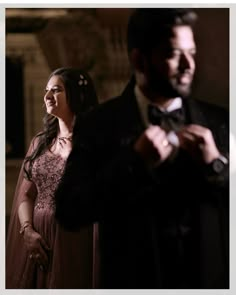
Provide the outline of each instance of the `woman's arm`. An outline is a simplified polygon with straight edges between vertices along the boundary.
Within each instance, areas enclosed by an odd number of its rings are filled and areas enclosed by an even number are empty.
[[[33,221],[33,213],[34,201],[36,197],[37,193],[37,190],[35,185],[33,182],[26,179],[23,179],[20,193],[24,196],[22,201],[19,205],[18,212],[19,219],[21,226],[21,234],[28,226],[32,227]]]
[[[48,264],[47,252],[49,248],[42,236],[37,232],[35,230],[33,224],[33,218],[34,202],[37,195],[37,188],[33,182],[25,179],[23,179],[19,193],[22,194],[22,201],[19,205],[18,210],[18,215],[21,226],[20,232],[23,236],[25,245],[29,253],[29,257],[35,260],[39,265],[42,269],[46,269]]]

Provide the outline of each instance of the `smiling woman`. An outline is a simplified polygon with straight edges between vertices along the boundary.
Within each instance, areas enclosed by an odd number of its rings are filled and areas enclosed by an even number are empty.
[[[67,102],[65,88],[63,83],[60,77],[56,75],[53,75],[48,82],[45,92],[44,100],[47,112],[48,113],[56,117],[61,118],[64,122],[68,121],[73,120],[74,115]]]
[[[91,228],[85,228],[78,233],[67,233],[57,224],[54,217],[55,207],[54,194],[63,172],[66,160],[72,148],[72,134],[74,123],[81,113],[88,111],[97,104],[97,96],[91,79],[87,73],[76,69],[68,68],[59,68],[51,74],[47,83],[44,99],[46,110],[44,121],[44,130],[35,136],[31,143],[27,154],[22,165],[16,189],[8,231],[6,251],[6,288],[90,288],[92,276],[92,235]],[[17,264],[17,272],[14,270]]]

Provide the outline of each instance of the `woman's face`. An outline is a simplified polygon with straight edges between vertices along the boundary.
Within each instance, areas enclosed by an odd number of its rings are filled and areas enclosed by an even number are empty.
[[[66,97],[66,93],[65,89],[64,84],[59,76],[55,75],[50,78],[47,84],[45,91],[44,101],[45,103],[47,113],[57,117],[60,118],[64,118],[69,116],[73,116],[73,115],[68,105]]]

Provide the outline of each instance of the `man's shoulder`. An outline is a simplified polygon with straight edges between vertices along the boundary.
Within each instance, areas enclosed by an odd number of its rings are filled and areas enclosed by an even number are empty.
[[[193,102],[204,111],[208,111],[213,113],[228,114],[228,110],[225,107],[211,103],[211,102],[204,101],[199,99],[195,99],[191,101],[195,101]]]
[[[118,108],[123,105],[123,103],[124,99],[123,99],[122,95],[118,95],[120,96],[117,96],[109,98],[105,101],[100,104],[97,109],[97,112],[106,112],[106,110],[115,109],[116,111],[117,107],[118,107]]]
[[[86,119],[88,120],[92,120],[103,119],[113,117],[116,115],[114,114],[120,114],[121,109],[122,109],[125,107],[124,102],[124,100],[122,96],[117,96],[115,97],[109,98],[109,99],[105,101],[100,104],[90,112],[86,115]]]
[[[105,130],[111,129],[114,124],[119,124],[119,121],[122,120],[122,114],[125,110],[125,105],[123,102],[124,100],[122,96],[118,96],[109,99],[106,101],[100,104],[90,111],[85,114],[83,114],[77,119],[75,124],[74,131],[81,134],[81,132],[93,133],[97,132],[98,133],[102,133],[106,132]]]
[[[207,120],[207,121],[222,122],[222,121],[226,123],[228,122],[229,118],[229,110],[224,107],[219,105],[213,104],[213,103],[197,99],[191,99],[190,102],[193,108],[197,108],[204,116]]]
[[[124,116],[124,113],[126,113],[133,109],[135,106],[136,101],[134,98],[134,78],[131,77],[130,81],[128,83],[125,87],[120,95],[112,97],[108,99],[93,110],[94,111],[89,114],[90,117],[98,118],[96,117],[111,117],[113,118],[117,116]]]

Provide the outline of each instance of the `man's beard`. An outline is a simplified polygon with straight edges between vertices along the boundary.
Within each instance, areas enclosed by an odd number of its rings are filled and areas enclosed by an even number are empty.
[[[180,77],[181,73],[170,78],[167,78],[163,77],[159,74],[154,71],[152,71],[152,72],[149,79],[149,87],[158,95],[168,99],[169,98],[180,97],[184,98],[189,96],[191,92],[192,80],[192,74],[188,73],[188,75],[191,75],[191,81],[188,83],[184,84],[180,82],[178,77]]]

